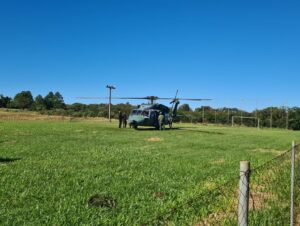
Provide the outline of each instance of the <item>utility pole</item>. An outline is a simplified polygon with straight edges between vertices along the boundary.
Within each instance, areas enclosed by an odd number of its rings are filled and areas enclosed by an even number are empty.
[[[109,89],[109,122],[111,122],[111,102],[112,96],[111,98],[112,95],[111,94],[113,89],[117,89],[115,87],[111,85],[108,85],[105,87]]]

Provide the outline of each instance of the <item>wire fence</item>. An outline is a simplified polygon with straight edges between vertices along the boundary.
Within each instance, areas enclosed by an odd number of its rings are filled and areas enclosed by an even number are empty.
[[[278,157],[255,169],[251,170],[250,181],[251,179],[250,188],[249,213],[249,225],[288,225],[290,221],[290,214],[291,202],[290,198],[291,194],[291,160],[292,152],[288,151]],[[294,161],[299,168],[299,151],[297,146],[295,152],[297,161]],[[299,195],[299,192],[296,192],[296,199]],[[299,177],[298,172],[295,178]],[[297,183],[299,186],[299,179]]]
[[[173,208],[156,216],[157,217],[141,225],[169,225],[168,222],[172,222],[175,218],[179,223],[181,225],[188,225],[183,221],[180,220],[190,218],[186,216],[193,216],[197,215],[198,217],[188,224],[197,225],[236,225],[237,219],[238,191],[237,186],[239,181],[239,177],[234,177],[229,180],[221,185],[212,189],[205,191],[180,203],[176,203]]]
[[[296,225],[300,225],[300,144],[294,147],[295,158],[294,171],[292,171],[292,150],[289,150],[256,168],[243,170],[241,163],[240,176],[232,178],[222,185],[201,193],[181,203],[177,203],[175,207],[167,211],[160,214],[154,219],[141,225],[169,225],[169,222],[174,222],[174,220],[180,223],[187,223],[180,221],[180,218],[187,219],[186,216],[199,216],[189,224],[198,226],[217,225]],[[291,196],[291,181],[294,183],[294,192]],[[291,198],[292,196],[293,200],[294,208],[291,209]],[[293,211],[293,218],[291,223],[291,210]]]

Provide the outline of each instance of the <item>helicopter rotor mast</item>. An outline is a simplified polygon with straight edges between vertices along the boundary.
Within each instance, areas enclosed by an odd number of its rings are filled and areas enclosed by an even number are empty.
[[[173,118],[173,113],[174,109],[173,111],[174,107],[177,97],[178,93],[178,89],[177,89],[174,100],[171,102],[172,104],[171,112],[170,112]]]

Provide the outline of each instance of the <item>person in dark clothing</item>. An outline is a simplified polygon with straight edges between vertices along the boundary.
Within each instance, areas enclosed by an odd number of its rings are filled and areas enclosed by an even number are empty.
[[[123,115],[121,111],[119,111],[119,128],[121,128],[123,123]]]
[[[123,115],[123,128],[126,128],[127,126],[127,116],[125,112]]]
[[[163,130],[164,128],[164,116],[162,112],[161,111],[158,117],[159,129],[159,130]]]

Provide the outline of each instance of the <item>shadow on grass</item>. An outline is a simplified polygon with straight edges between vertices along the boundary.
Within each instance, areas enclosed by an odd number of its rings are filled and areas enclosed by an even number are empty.
[[[11,163],[19,160],[22,158],[6,158],[0,157],[0,164]]]
[[[141,131],[161,131],[157,129],[156,128],[148,127],[147,127],[140,127],[134,130]],[[166,128],[162,131],[168,131],[177,130],[180,128]]]
[[[220,132],[210,131],[200,130],[194,127],[182,127],[176,128],[178,127],[175,127],[171,128],[166,128],[162,131],[159,132],[168,131],[178,130],[185,131],[194,132],[207,134],[218,135],[224,135],[224,133]],[[155,128],[149,127],[140,127],[135,130],[139,131],[160,131]]]
[[[209,131],[202,130],[196,129],[188,129],[192,127],[182,127],[177,129],[186,131],[195,132],[208,134],[217,135],[223,135],[225,134],[221,132]]]

